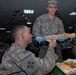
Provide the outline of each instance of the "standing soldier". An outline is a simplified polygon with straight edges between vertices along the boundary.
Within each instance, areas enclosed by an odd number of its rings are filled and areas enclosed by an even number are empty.
[[[57,10],[57,1],[55,0],[51,0],[49,1],[48,2],[48,6],[47,7],[48,13],[46,14],[44,14],[37,18],[33,26],[33,31],[32,31],[37,42],[41,43],[43,41],[43,37],[48,36],[55,35],[66,32],[64,31],[64,27],[62,22],[59,18],[55,16],[55,14]],[[60,46],[57,46],[58,51],[57,49],[56,52],[58,55],[60,59],[62,59],[62,55],[61,52],[62,54]],[[59,38],[58,40],[62,42],[63,41],[66,39],[63,37]],[[46,54],[46,51],[45,52]]]

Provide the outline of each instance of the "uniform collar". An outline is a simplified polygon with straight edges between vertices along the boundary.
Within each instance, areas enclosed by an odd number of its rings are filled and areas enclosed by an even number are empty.
[[[25,48],[24,48],[18,44],[17,43],[13,43],[12,46],[14,46],[19,49],[21,49],[21,51],[25,51]]]
[[[48,15],[47,13],[46,15],[48,20],[55,20],[56,19],[56,15],[54,18],[55,19],[51,19]]]

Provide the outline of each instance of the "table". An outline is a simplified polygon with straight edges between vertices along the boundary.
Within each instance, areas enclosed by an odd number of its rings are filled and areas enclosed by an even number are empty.
[[[61,71],[56,67],[55,66],[55,71],[56,71],[58,75],[63,75],[65,74]]]
[[[55,68],[48,74],[46,75],[66,75],[55,66]]]
[[[46,75],[65,75],[56,65],[53,70],[49,73]],[[58,60],[55,62],[63,62],[63,60]]]

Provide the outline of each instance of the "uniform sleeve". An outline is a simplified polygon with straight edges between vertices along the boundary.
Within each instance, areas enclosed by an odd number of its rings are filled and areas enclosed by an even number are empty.
[[[37,18],[34,24],[33,23],[33,28],[32,32],[34,36],[41,35],[41,32],[40,34],[41,30],[41,24],[42,26],[40,18]]]
[[[44,72],[44,74],[46,74],[50,72],[55,66],[55,63],[58,57],[57,56],[54,51],[54,49],[50,47],[47,52],[46,56],[42,59],[41,58],[37,58],[35,57],[36,62],[40,65],[41,69],[40,72],[43,74],[42,72]]]
[[[59,34],[64,33],[65,32],[64,27],[64,26],[61,20],[60,19],[59,26]]]
[[[2,62],[0,65],[0,75],[6,75],[7,73],[7,69],[13,66],[7,61],[10,59],[7,55],[6,57],[8,58],[6,60],[5,57],[3,57]]]
[[[10,60],[13,58],[9,57],[6,53],[3,58],[2,63],[0,65],[0,75],[4,75],[11,74],[15,72],[20,72],[20,69]]]

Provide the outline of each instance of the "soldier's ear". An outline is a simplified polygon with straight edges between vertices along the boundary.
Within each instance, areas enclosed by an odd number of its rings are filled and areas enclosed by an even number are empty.
[[[21,33],[21,37],[24,38],[24,33]]]

